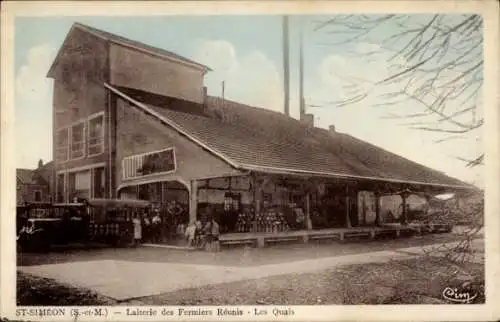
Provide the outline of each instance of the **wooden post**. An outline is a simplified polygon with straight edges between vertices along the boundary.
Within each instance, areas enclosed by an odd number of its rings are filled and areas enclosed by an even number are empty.
[[[350,219],[350,203],[349,192],[349,188],[347,184],[346,187],[346,228],[352,228],[351,222]]]
[[[380,226],[381,225],[380,210],[380,194],[377,190],[375,193],[375,210],[376,214],[375,223],[376,226]]]
[[[367,208],[366,199],[366,195],[363,191],[361,195],[362,199],[362,210],[362,225],[365,226],[367,221],[366,220],[366,212]]]
[[[192,221],[196,221],[197,217],[198,194],[198,188],[197,181],[195,180],[191,180],[190,184],[189,199],[189,220]]]
[[[312,230],[312,225],[310,213],[310,192],[308,191],[306,195],[306,214],[305,212],[306,218],[306,229],[308,230]]]
[[[402,199],[402,207],[401,224],[403,225],[407,225],[407,201],[408,193],[405,191],[400,194]]]

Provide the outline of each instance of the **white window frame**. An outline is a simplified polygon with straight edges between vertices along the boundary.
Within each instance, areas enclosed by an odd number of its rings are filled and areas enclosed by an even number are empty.
[[[55,146],[56,152],[56,158],[57,162],[62,163],[69,161],[71,156],[71,149],[70,151],[71,143],[71,126],[68,126],[57,129],[56,134],[56,148]],[[66,130],[67,136],[67,145],[63,147],[59,147],[59,137],[60,139],[59,132]],[[59,159],[59,151],[63,149],[66,149],[67,157],[63,160],[64,159]]]
[[[92,115],[88,117],[87,124],[87,143],[88,141],[87,148],[87,157],[91,157],[103,154],[105,149],[105,136],[106,130],[105,123],[105,115],[104,111]],[[102,130],[101,139],[100,143],[90,145],[91,139],[99,138],[97,137],[90,137],[90,129],[91,129],[90,125],[90,121],[102,117]],[[90,152],[90,148],[97,147],[97,146],[101,146],[100,152],[91,154]]]
[[[86,121],[85,122],[84,120],[73,123],[70,128],[70,159],[71,161],[75,160],[79,160],[85,158],[86,156],[86,125],[87,125]],[[82,155],[78,157],[74,158],[73,157],[73,146],[76,142],[73,142],[73,127],[81,125],[83,124],[83,130],[82,141],[77,142],[77,143],[81,143],[83,145],[81,151],[82,149]]]
[[[122,158],[122,176],[123,180],[128,180],[142,178],[146,178],[154,176],[169,174],[173,173],[177,171],[177,164],[176,151],[175,147],[170,147],[159,150],[129,156]],[[127,176],[127,166],[129,166],[125,163],[129,160],[135,160],[138,169],[141,165],[142,167],[143,160],[145,156],[163,152],[168,150],[172,150],[174,167],[172,170],[160,172],[144,175],[136,175],[132,176],[132,175]]]

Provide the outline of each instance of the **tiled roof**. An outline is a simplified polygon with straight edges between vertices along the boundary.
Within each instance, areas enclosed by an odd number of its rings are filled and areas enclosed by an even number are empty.
[[[50,179],[51,173],[53,169],[53,162],[51,161],[40,168],[34,169],[26,169],[20,168],[16,169],[16,175],[19,180],[21,184],[46,184],[47,186]]]
[[[42,167],[35,170],[37,174],[39,174],[42,179],[46,181],[45,182],[49,183],[51,180],[52,175],[53,177],[54,163],[55,162],[51,161],[42,166]]]
[[[287,172],[307,173],[333,176],[358,178],[449,186],[474,187],[459,180],[448,176],[441,172],[426,167],[346,134],[337,132],[332,133],[324,129],[309,127],[294,119],[279,113],[226,100],[222,106],[220,98],[208,97],[206,113],[186,113],[163,106],[149,104],[141,97],[144,106],[158,115],[174,123],[177,128],[243,168],[251,170],[281,170]]]
[[[194,61],[170,51],[149,45],[136,41],[114,34],[92,27],[79,23],[75,23],[74,26],[82,30],[90,32],[97,35],[102,38],[115,43],[127,45],[132,47],[145,50],[158,55],[172,58],[210,70],[210,68],[204,65]]]
[[[32,183],[34,174],[33,170],[27,169],[16,169],[16,175],[19,180],[24,184],[28,184]]]

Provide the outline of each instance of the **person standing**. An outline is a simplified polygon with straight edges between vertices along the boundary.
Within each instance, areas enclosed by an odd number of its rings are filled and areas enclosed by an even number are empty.
[[[198,218],[195,222],[195,228],[196,226],[195,233],[195,246],[196,248],[200,248],[202,245],[203,227],[201,222]]]
[[[134,246],[138,246],[140,244],[142,237],[142,227],[141,220],[137,214],[134,214],[133,220],[132,220],[134,228]]]
[[[220,250],[220,244],[219,240],[220,232],[220,227],[218,223],[212,217],[211,227],[212,245],[211,249],[215,252],[219,252]]]
[[[159,209],[155,209],[155,214],[152,220],[153,229],[154,233],[154,240],[157,244],[158,243],[161,241],[161,223],[162,221],[160,216]]]
[[[209,217],[209,219],[204,228],[204,233],[206,237],[206,245],[205,249],[210,252],[214,251],[215,252],[219,251],[220,246],[219,241],[220,230],[219,225],[215,220],[213,217]]]
[[[188,247],[192,247],[194,244],[196,232],[196,226],[195,222],[191,221],[188,225],[184,233],[188,243],[187,246]]]
[[[145,242],[151,242],[152,236],[151,221],[149,218],[148,213],[144,214],[144,238]]]

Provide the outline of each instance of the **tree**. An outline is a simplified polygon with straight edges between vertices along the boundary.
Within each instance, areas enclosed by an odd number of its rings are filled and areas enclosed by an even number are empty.
[[[348,94],[342,100],[328,103],[337,106],[345,106],[371,101],[375,94],[380,101],[375,105],[393,109],[389,117],[408,121],[407,125],[416,130],[429,131],[442,133],[445,137],[440,141],[456,139],[480,129],[484,125],[481,111],[483,76],[483,21],[481,16],[472,14],[454,15],[435,14],[431,15],[338,15],[323,21],[317,21],[314,30],[337,40],[322,45],[333,46],[334,50],[345,50],[358,44],[368,44],[363,52],[352,52],[352,55],[363,55],[362,60],[387,60],[387,73],[382,73],[377,80],[367,79],[362,75],[345,74],[339,75]],[[439,262],[440,266],[450,268],[459,275],[466,276],[466,285],[475,285],[475,290],[484,295],[484,273],[469,269],[467,262],[473,261],[474,253],[472,244],[483,226],[484,203],[481,196],[477,202],[470,202],[468,207],[462,208],[446,205],[438,217],[452,225],[465,218],[470,218],[469,228],[455,245],[445,248],[427,248],[424,253],[431,259]],[[483,153],[472,159],[463,159],[469,167],[482,165],[484,157]],[[408,102],[418,108],[408,111]]]
[[[349,94],[345,99],[330,103],[339,106],[360,103],[376,94],[381,101],[377,106],[398,107],[399,112],[389,114],[389,118],[412,120],[408,125],[413,129],[437,132],[447,134],[443,140],[457,139],[468,133],[480,129],[483,124],[481,108],[483,77],[483,21],[481,16],[472,14],[454,15],[437,14],[433,15],[390,15],[337,15],[328,20],[315,22],[315,32],[329,35],[339,41],[325,43],[336,48],[344,48],[354,44],[371,44],[371,48],[361,53],[365,59],[382,59],[387,61],[388,72],[375,81],[363,79],[363,75],[340,75]],[[484,153],[470,160],[464,159],[468,166],[483,164]],[[421,107],[418,112],[405,112],[403,108],[408,101]]]

